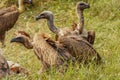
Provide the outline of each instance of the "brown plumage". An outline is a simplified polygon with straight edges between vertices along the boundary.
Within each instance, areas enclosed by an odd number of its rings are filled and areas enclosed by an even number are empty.
[[[51,67],[55,67],[59,68],[61,66],[59,65],[64,65],[64,61],[65,62],[69,59],[68,55],[69,56],[71,55],[65,50],[61,48],[58,49],[48,44],[48,42],[44,40],[44,37],[40,34],[36,34],[33,40],[34,41],[36,42],[33,42],[35,54],[39,57],[37,58],[40,59],[42,63],[43,64],[41,69],[40,72],[42,72],[47,69]],[[57,50],[62,49],[59,51]]]
[[[11,7],[5,10],[0,10],[0,41],[1,41],[3,46],[4,46],[4,42],[5,36],[6,31],[7,31],[12,28],[16,21],[17,21],[19,14],[17,10],[16,11],[15,7]],[[9,12],[8,13],[8,11],[9,11]]]
[[[5,36],[6,31],[10,30],[14,25],[16,22],[19,16],[24,10],[26,8],[24,8],[24,0],[19,0],[19,8],[15,7],[17,6],[12,6],[5,9],[1,9],[0,12],[0,41],[1,41],[3,46],[4,46],[4,42]],[[26,2],[31,3],[31,2],[27,0],[28,1],[25,1]]]
[[[61,45],[62,43],[67,50],[68,48],[68,50],[74,58],[75,56],[76,58],[79,62],[82,62],[86,64],[87,63],[91,62],[92,61],[98,64],[99,62],[100,64],[101,59],[100,55],[98,53],[92,46],[92,45],[81,37],[81,38],[77,36],[73,35],[75,36],[66,36],[59,38],[59,41]]]
[[[72,57],[66,49],[61,46],[63,45],[58,45],[60,44],[56,42],[51,39],[48,35],[44,34],[42,34],[36,33],[33,39],[34,40],[30,40],[33,42],[29,42],[31,41],[26,39],[30,39],[30,38],[22,34],[21,36],[20,34],[22,33],[18,33],[19,35],[20,36],[16,36],[18,37],[12,39],[11,42],[18,42],[24,45],[25,47],[30,49],[29,46],[26,46],[25,43],[29,44],[27,45],[32,44],[33,48],[35,54],[41,62],[42,64],[42,66],[40,70],[40,73],[45,71],[51,67],[54,67],[59,68],[60,65],[64,65],[64,61],[65,62],[69,61]]]
[[[62,31],[59,29],[55,27],[53,20],[53,16],[52,12],[48,11],[45,11],[41,13],[36,17],[36,20],[43,19],[47,19],[49,29],[59,37],[58,41],[64,46],[65,46],[64,48],[68,50],[72,56],[74,56],[80,61],[78,62],[83,62],[87,63],[88,60],[88,63],[90,58],[92,60],[93,57],[95,57],[96,62],[99,62],[101,58],[94,48],[90,45],[92,44],[87,43],[89,42],[83,38],[84,37],[79,34],[75,34],[74,31],[67,32],[67,35],[64,34],[63,31]]]

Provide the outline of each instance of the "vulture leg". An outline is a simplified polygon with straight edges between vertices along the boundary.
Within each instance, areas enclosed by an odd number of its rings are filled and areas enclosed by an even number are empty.
[[[91,30],[92,31],[88,31],[88,42],[93,45],[94,44],[95,36],[95,31]]]

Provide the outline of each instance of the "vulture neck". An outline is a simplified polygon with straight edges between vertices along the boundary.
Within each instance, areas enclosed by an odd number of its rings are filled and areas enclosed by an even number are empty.
[[[18,4],[19,5],[18,10],[20,14],[24,12],[25,11],[25,7],[23,1],[24,0],[17,0],[19,1]]]
[[[24,43],[24,46],[28,49],[32,49],[33,47],[32,43],[29,41],[28,41]]]
[[[84,24],[84,19],[83,10],[78,10],[77,8],[77,13],[79,20],[79,26],[81,29],[82,30],[83,30]]]
[[[55,27],[53,17],[52,15],[51,17],[47,19],[49,29],[54,33],[57,35],[59,35],[59,29]]]

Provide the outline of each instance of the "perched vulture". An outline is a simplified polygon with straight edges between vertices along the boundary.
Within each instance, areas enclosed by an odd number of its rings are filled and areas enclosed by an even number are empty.
[[[64,65],[64,62],[66,62],[70,60],[71,58],[72,60],[72,57],[67,50],[62,47],[62,45],[58,45],[60,44],[56,42],[51,39],[48,35],[41,33],[42,34],[36,33],[33,39],[32,41],[31,39],[26,32],[22,31],[18,31],[17,37],[12,39],[11,42],[15,42],[23,44],[26,48],[31,49],[33,48],[34,50],[35,55],[36,55],[41,62],[42,64],[42,66],[40,70],[40,73],[45,71],[51,67],[56,67],[57,69],[61,66],[59,65]]]
[[[43,19],[47,19],[48,26],[51,31],[57,35],[58,35],[59,39],[58,40],[60,43],[61,44],[71,53],[69,54],[73,54],[71,55],[77,57],[80,62],[85,62],[86,64],[87,60],[89,63],[90,59],[89,61],[90,58],[92,61],[93,57],[95,57],[95,61],[98,63],[101,59],[101,58],[94,48],[90,45],[92,44],[89,44],[89,42],[83,38],[80,34],[76,35],[78,34],[74,34],[74,31],[67,32],[66,31],[67,35],[63,33],[64,32],[60,29],[55,27],[53,19],[54,19],[53,17],[53,13],[49,11],[43,11],[43,12],[39,14],[36,18],[36,20]],[[84,57],[85,59],[82,58]]]
[[[18,1],[19,7],[17,8],[16,6],[12,6],[5,9],[1,9],[0,12],[0,41],[2,42],[2,46],[6,46],[4,44],[5,35],[6,31],[10,30],[14,25],[16,22],[20,14],[24,12],[25,8],[24,4],[25,6],[25,2],[26,3],[32,4],[32,1],[30,0],[18,0],[19,2]]]
[[[85,29],[84,22],[84,17],[83,13],[85,9],[90,8],[89,4],[86,3],[81,1],[82,2],[78,2],[76,5],[76,10],[79,21],[79,24],[75,25],[75,32],[79,33],[82,37],[86,39],[90,44],[94,44],[95,35],[95,31],[92,30],[88,31]]]

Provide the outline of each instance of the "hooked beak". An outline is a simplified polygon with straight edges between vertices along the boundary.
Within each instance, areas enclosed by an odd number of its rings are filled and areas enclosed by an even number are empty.
[[[43,18],[39,15],[40,16],[36,16],[35,20],[36,18],[36,21],[40,19],[41,19]]]
[[[24,39],[21,37],[17,37],[12,39],[11,40],[10,42],[12,42],[10,43],[15,42],[24,43]]]

